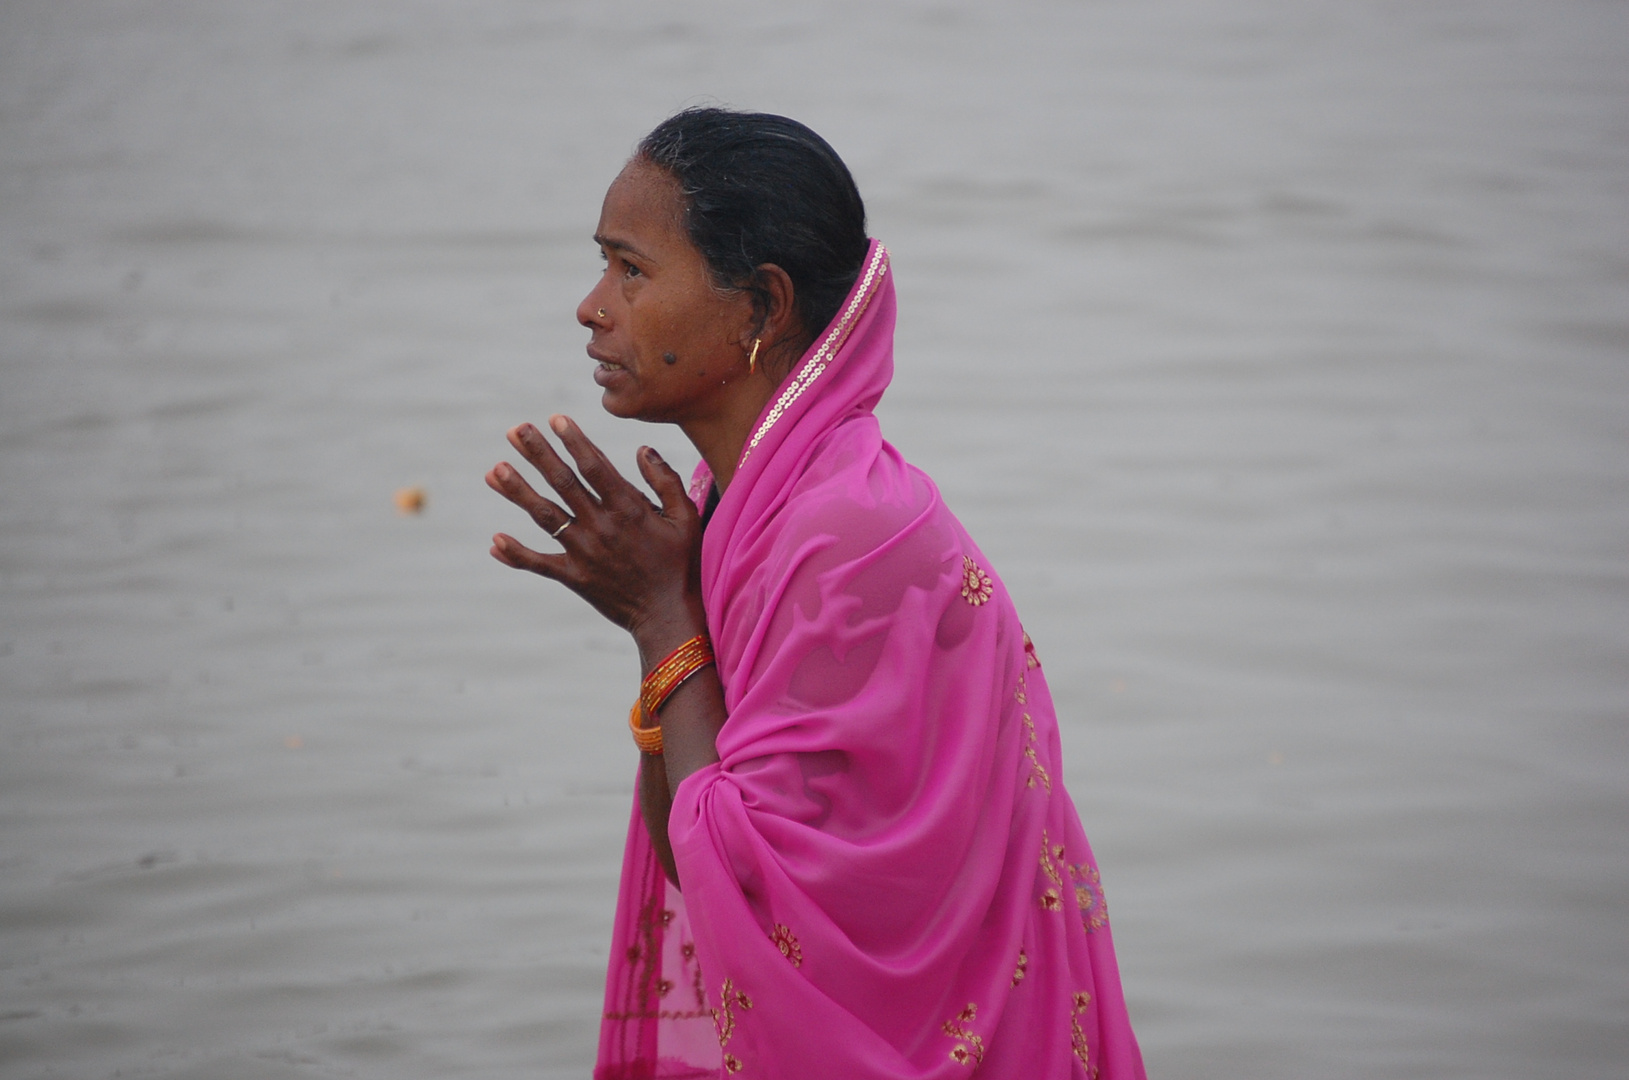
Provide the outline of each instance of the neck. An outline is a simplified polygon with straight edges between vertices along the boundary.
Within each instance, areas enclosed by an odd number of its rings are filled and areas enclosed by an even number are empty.
[[[779,390],[813,340],[794,333],[790,339],[769,344],[760,356],[757,369],[735,383],[722,411],[712,415],[679,420],[679,426],[706,462],[721,493],[725,491],[733,478],[746,443],[769,401]]]
[[[734,475],[746,442],[769,400],[778,388],[778,383],[760,376],[751,378],[731,399],[728,407],[722,414],[680,422],[679,426],[706,462],[721,492],[726,490]]]

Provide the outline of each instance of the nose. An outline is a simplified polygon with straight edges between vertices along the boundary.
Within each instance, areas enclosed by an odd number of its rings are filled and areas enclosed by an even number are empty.
[[[606,326],[605,305],[601,298],[603,281],[595,286],[583,299],[579,304],[576,311],[576,318],[581,325],[591,328]]]

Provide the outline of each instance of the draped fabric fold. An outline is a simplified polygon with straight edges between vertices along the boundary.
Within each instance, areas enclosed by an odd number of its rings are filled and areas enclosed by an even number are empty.
[[[1142,1078],[1142,1064],[1125,1008],[1096,864],[1063,782],[1056,719],[1039,659],[999,578],[924,476],[883,440],[872,410],[891,379],[895,300],[886,250],[874,240],[854,291],[765,409],[702,543],[704,599],[729,715],[717,741],[721,761],[688,777],[676,791],[669,829],[683,894],[664,879],[636,805],[629,824],[596,1079],[743,1076],[771,1078]],[[713,480],[702,463],[691,492],[701,501]]]

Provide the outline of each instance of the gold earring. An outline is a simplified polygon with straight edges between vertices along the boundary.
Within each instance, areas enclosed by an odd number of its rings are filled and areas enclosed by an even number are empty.
[[[755,372],[755,366],[756,358],[761,341],[761,338],[755,338],[749,357],[749,372]]]
[[[602,307],[598,309],[597,314],[600,319],[606,318],[607,314],[606,310]]]

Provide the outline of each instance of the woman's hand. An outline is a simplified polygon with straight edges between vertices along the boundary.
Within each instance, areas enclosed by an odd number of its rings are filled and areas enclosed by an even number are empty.
[[[565,548],[561,554],[549,555],[532,550],[505,533],[494,536],[491,555],[508,566],[528,570],[566,585],[612,622],[632,632],[644,647],[678,636],[673,645],[706,628],[700,597],[701,520],[677,473],[650,448],[642,448],[637,458],[638,470],[662,502],[657,506],[623,476],[569,418],[555,415],[549,423],[577,465],[581,479],[531,423],[509,430],[508,441],[540,474],[565,507],[542,496],[508,463],[499,463],[485,476],[489,486],[525,511]]]
[[[508,566],[528,570],[567,585],[609,619],[633,633],[646,674],[674,647],[707,628],[700,596],[701,522],[679,476],[648,446],[637,455],[640,473],[662,501],[659,507],[626,480],[568,417],[556,416],[549,422],[581,471],[581,480],[534,426],[525,423],[508,432],[509,443],[537,469],[565,507],[539,495],[508,462],[497,465],[486,475],[488,485],[525,511],[565,549],[560,555],[544,555],[501,533],[494,537],[490,554]],[[673,790],[690,774],[719,760],[715,741],[727,715],[716,667],[709,667],[681,685],[660,711],[665,754],[643,756],[640,773],[640,806],[654,849],[669,879],[678,885],[678,871],[667,832]]]

